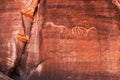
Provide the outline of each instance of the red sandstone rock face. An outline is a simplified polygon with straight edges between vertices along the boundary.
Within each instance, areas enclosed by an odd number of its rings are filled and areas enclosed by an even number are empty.
[[[11,76],[16,80],[92,80],[119,80],[119,61],[120,57],[119,46],[120,48],[119,39],[119,0],[115,3],[111,0],[39,0],[23,0],[25,1],[18,0],[9,2],[9,4],[7,0],[5,1],[0,1],[1,5],[0,4],[1,11],[0,9],[0,14],[1,19],[0,20],[1,24],[0,25],[6,28],[0,27],[0,42],[1,40],[0,48],[1,46],[0,55],[1,53],[0,60],[0,69],[3,73],[7,74],[12,73]],[[9,28],[8,26],[9,23]]]
[[[23,16],[20,13],[18,5],[12,0],[11,1],[5,0],[1,0],[0,3],[0,69],[3,73],[8,74],[11,72],[16,64],[14,63],[17,63],[23,49],[23,47],[24,43],[19,42],[16,38],[16,34],[20,32],[21,31],[23,31],[22,22],[21,16]]]

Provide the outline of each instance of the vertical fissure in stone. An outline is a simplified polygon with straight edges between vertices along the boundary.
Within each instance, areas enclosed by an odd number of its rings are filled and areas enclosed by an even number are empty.
[[[13,72],[9,75],[12,76],[16,72],[16,69],[20,63],[22,56],[24,54],[28,44],[28,41],[25,42],[23,48],[21,52],[23,53],[20,55],[20,57],[13,70]],[[32,17],[31,19],[32,19],[32,21],[30,20],[31,22],[30,23],[32,24],[29,26],[30,27],[30,33],[32,29],[33,21],[34,21],[34,16],[35,16],[35,14],[37,13],[37,10],[38,10],[38,4],[39,4],[40,0],[34,0],[37,1],[37,5],[34,6],[34,12],[33,12],[33,15],[31,17]],[[26,30],[27,29],[25,25],[25,22],[23,18],[24,18],[24,16],[28,16],[27,15],[21,12],[22,25],[23,25],[24,35],[26,35],[26,32],[27,30]],[[28,7],[28,11],[26,12],[30,11]],[[29,34],[29,39],[30,39],[30,34]],[[30,7],[30,6],[29,6]],[[31,9],[31,8],[30,9]],[[32,13],[31,13],[32,14]]]

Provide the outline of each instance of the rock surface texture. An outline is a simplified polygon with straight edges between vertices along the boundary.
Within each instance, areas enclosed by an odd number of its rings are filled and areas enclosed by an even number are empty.
[[[1,72],[0,73],[0,80],[14,80],[5,75]]]
[[[120,0],[0,0],[0,72],[0,80],[120,80],[120,21]]]

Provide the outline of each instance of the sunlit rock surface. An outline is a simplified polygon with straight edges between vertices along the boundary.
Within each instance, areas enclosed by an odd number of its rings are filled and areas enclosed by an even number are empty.
[[[0,0],[0,71],[1,71],[6,74],[11,74],[11,73],[15,67],[18,62],[19,59],[23,50],[23,47],[24,43],[20,42],[16,37],[17,34],[21,32],[23,32],[22,21],[22,16],[19,10],[19,7],[14,0]]]
[[[25,1],[17,0],[13,1],[4,0],[0,0],[0,18],[1,16],[0,23],[0,45],[1,49],[0,50],[0,71],[11,77],[16,80],[119,80],[120,72],[120,48],[120,38],[119,25],[120,27],[119,21],[120,15],[119,4],[119,0],[23,0]]]

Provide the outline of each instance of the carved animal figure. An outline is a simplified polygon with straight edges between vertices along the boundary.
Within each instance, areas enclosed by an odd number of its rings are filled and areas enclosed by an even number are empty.
[[[87,37],[90,31],[90,30],[95,29],[97,28],[93,27],[92,27],[88,29],[83,27],[81,27],[75,26],[77,27],[73,27],[72,30],[72,34],[76,36],[77,39],[81,37]]]
[[[50,25],[52,27],[60,28],[60,32],[62,33],[65,29],[68,29],[66,27],[61,25],[57,25],[52,22],[48,22],[47,21],[46,26]]]

